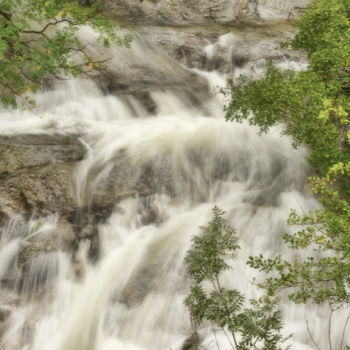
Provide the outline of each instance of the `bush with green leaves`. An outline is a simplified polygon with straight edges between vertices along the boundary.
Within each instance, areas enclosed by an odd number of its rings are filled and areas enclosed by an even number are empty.
[[[218,328],[225,334],[233,349],[238,350],[258,349],[265,350],[273,350],[282,349],[281,345],[286,339],[281,334],[282,325],[280,313],[277,308],[277,299],[265,296],[257,300],[253,299],[247,302],[243,293],[236,289],[228,289],[221,286],[220,279],[222,272],[232,268],[231,261],[235,256],[236,251],[240,248],[235,230],[224,220],[224,212],[218,208],[214,206],[212,219],[207,226],[201,228],[201,233],[192,237],[192,246],[186,256],[187,271],[194,283],[185,301],[190,313],[193,325],[195,329],[203,323],[209,322],[213,329]],[[204,286],[209,283],[210,289]]]
[[[97,5],[81,6],[77,1],[63,0],[1,0],[0,5],[0,101],[6,107],[17,107],[17,100],[34,105],[28,94],[41,88],[44,78],[59,78],[63,76],[76,76],[82,74],[87,74],[93,70],[101,70],[104,62],[103,57],[92,57],[87,49],[87,45],[82,43],[77,34],[78,29],[84,25],[90,26],[100,35],[98,40],[108,47],[112,42],[120,45],[129,46],[131,39],[129,35],[120,36],[116,34],[113,22],[101,14]]]
[[[344,339],[350,316],[344,322],[342,339],[333,339],[331,332],[332,317],[335,311],[343,308],[350,310],[350,141],[350,0],[315,0],[310,4],[297,24],[299,30],[294,39],[284,45],[307,53],[309,60],[308,70],[302,72],[282,71],[270,64],[264,78],[256,81],[249,81],[243,77],[237,83],[222,91],[228,99],[225,109],[227,120],[239,121],[248,120],[251,124],[259,126],[262,132],[266,132],[272,126],[282,122],[284,133],[292,136],[295,146],[302,144],[307,145],[310,151],[309,161],[320,175],[310,178],[311,189],[323,206],[318,210],[301,215],[292,210],[288,223],[298,228],[296,233],[283,235],[283,239],[291,250],[308,250],[305,259],[286,260],[281,256],[266,260],[262,255],[250,258],[248,263],[253,267],[268,274],[267,280],[259,284],[272,296],[283,290],[288,290],[290,299],[297,303],[313,302],[317,304],[326,303],[330,308],[328,344],[319,345],[317,339],[312,340],[318,349],[333,349],[337,341],[341,349],[347,348]]]
[[[303,259],[288,260],[279,255],[271,259],[266,259],[261,255],[249,258],[248,265],[268,275],[265,281],[258,283],[259,287],[266,289],[268,295],[273,296],[287,289],[289,295],[289,299],[298,304],[305,303],[309,301],[316,304],[325,304],[329,306],[328,329],[328,342],[321,345],[319,340],[313,338],[309,329],[308,330],[312,340],[318,349],[347,349],[345,338],[349,324],[350,316],[350,203],[342,198],[337,190],[331,189],[329,185],[336,177],[350,175],[350,168],[341,167],[337,165],[331,169],[326,179],[315,177],[311,179],[311,185],[314,192],[319,194],[319,200],[325,206],[321,209],[300,215],[294,210],[290,214],[288,224],[299,228],[296,233],[283,235],[283,239],[290,249],[300,251],[307,249],[313,252]],[[341,339],[336,339],[332,332],[332,325],[335,313],[340,311],[349,314],[343,323],[337,326],[342,329]],[[337,348],[335,344],[341,344]]]

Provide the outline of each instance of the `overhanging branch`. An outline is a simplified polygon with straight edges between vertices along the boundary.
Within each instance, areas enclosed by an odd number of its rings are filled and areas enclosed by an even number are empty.
[[[11,16],[12,18],[11,14],[8,13],[0,9],[0,15],[7,19],[7,20],[11,21]]]
[[[67,19],[64,19],[60,20],[56,20],[55,22],[51,22],[47,23],[43,29],[37,31],[35,30],[27,30],[23,31],[23,33],[28,34],[38,34],[45,35],[45,31],[51,26],[54,26],[64,22],[66,22],[73,25],[78,25],[78,23],[75,23]]]

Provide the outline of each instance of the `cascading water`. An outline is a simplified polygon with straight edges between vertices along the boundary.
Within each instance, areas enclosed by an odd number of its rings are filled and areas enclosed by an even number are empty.
[[[234,269],[224,274],[224,284],[242,290],[248,298],[258,293],[249,282],[258,273],[246,267],[247,256],[262,253],[267,257],[280,253],[290,257],[291,253],[282,244],[280,236],[287,230],[286,219],[291,207],[303,212],[319,206],[307,190],[306,150],[293,149],[288,138],[280,136],[280,128],[274,128],[268,135],[258,136],[256,128],[243,124],[225,123],[222,110],[222,102],[218,96],[209,97],[201,88],[186,97],[172,86],[151,89],[150,96],[156,107],[156,112],[149,112],[135,99],[102,94],[95,84],[87,80],[74,80],[58,84],[54,89],[36,95],[39,108],[36,112],[2,112],[2,131],[7,134],[24,133],[79,135],[88,153],[74,171],[76,201],[88,223],[94,203],[109,195],[112,199],[112,212],[107,221],[95,223],[97,248],[91,260],[91,239],[80,239],[74,249],[63,251],[46,247],[32,258],[24,271],[18,265],[19,249],[36,237],[55,237],[60,218],[56,215],[27,222],[14,217],[2,231],[0,244],[1,316],[6,318],[1,334],[1,350],[141,350],[180,349],[190,333],[189,317],[183,303],[190,282],[185,274],[184,259],[192,235],[198,233],[199,227],[208,223],[214,204],[226,211],[228,220],[238,231],[242,249],[234,263]],[[306,331],[305,320],[309,320],[312,334],[321,344],[326,342],[326,325],[323,320],[329,313],[324,307],[296,306],[284,301],[281,306],[287,334],[293,332],[292,348],[300,350],[312,349],[312,343]],[[150,66],[146,54],[155,55],[155,49],[138,37],[135,50],[128,53],[129,61],[115,48],[116,56],[126,66],[141,65]],[[232,54],[238,39],[243,40],[241,30],[233,29],[216,43],[206,49],[211,61],[219,51]],[[191,74],[206,81],[209,86],[224,84],[224,77],[218,73],[193,70]],[[170,75],[174,62],[161,56],[153,64]],[[202,343],[208,350],[216,347],[210,332],[203,328],[201,332]],[[302,69],[303,65],[281,55],[281,66],[290,64]],[[263,63],[259,61],[248,70],[251,74],[259,73]],[[229,348],[225,337],[218,337],[222,349]],[[202,101],[202,105],[192,104],[194,99]],[[49,238],[44,244],[52,244]],[[334,329],[335,335],[342,330]]]

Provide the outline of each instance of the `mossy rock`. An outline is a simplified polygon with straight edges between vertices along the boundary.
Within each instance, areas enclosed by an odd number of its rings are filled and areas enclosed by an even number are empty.
[[[85,151],[84,147],[76,136],[39,135],[23,134],[19,135],[6,135],[0,136],[0,176],[12,173],[22,168],[40,166],[59,162],[63,162],[76,160],[80,160],[84,157]]]

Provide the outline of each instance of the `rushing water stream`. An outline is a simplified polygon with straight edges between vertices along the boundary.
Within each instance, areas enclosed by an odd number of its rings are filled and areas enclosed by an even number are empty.
[[[27,223],[15,218],[3,229],[0,242],[0,279],[10,273],[14,282],[5,284],[0,291],[2,307],[9,310],[10,315],[2,332],[1,350],[179,350],[190,333],[189,317],[183,303],[190,282],[184,272],[184,257],[192,235],[198,233],[198,227],[207,224],[214,204],[226,211],[228,220],[239,233],[241,249],[232,269],[223,276],[225,285],[238,288],[250,297],[258,294],[249,281],[258,274],[245,265],[248,256],[263,253],[267,258],[281,252],[287,256],[292,254],[283,246],[280,236],[287,231],[286,220],[291,207],[301,212],[317,207],[317,203],[307,190],[308,169],[305,149],[293,149],[288,138],[279,136],[281,129],[275,128],[266,135],[258,136],[256,128],[243,124],[226,123],[224,119],[220,96],[209,96],[194,86],[191,91],[192,97],[170,87],[152,90],[150,95],[156,106],[156,112],[148,112],[133,96],[127,99],[104,94],[89,80],[74,80],[58,84],[55,89],[37,95],[38,110],[34,112],[2,112],[1,127],[3,133],[48,133],[79,134],[87,149],[87,155],[74,172],[76,184],[76,200],[79,205],[89,202],[113,176],[121,176],[124,183],[139,183],[142,171],[152,169],[149,181],[155,189],[142,197],[134,193],[126,193],[116,204],[108,221],[98,224],[99,256],[96,262],[88,258],[89,242],[81,241],[73,260],[71,252],[43,252],[32,261],[24,279],[15,261],[19,247],[27,241],[29,236],[55,231],[59,218],[56,214],[46,218],[37,226],[37,220]],[[310,320],[311,333],[322,343],[326,343],[327,309],[307,306],[296,306],[284,301],[281,306],[287,334],[293,332],[293,349],[300,350],[312,349],[312,344],[306,330],[305,320]],[[115,48],[115,57],[126,66],[136,60],[139,65],[154,66],[171,74],[169,63],[160,57],[150,63],[147,54],[156,55],[153,48],[139,38],[134,49],[125,54],[125,50]],[[210,59],[217,53],[235,50],[240,30],[232,29],[214,44],[205,49]],[[193,74],[207,82],[208,86],[224,85],[224,74],[192,70]],[[238,69],[257,76],[267,62],[262,59]],[[203,329],[201,333],[202,344],[208,349],[215,349],[211,333]],[[293,61],[287,58],[278,62],[279,66],[302,69],[305,63]],[[225,338],[218,336],[223,350],[229,347]],[[38,283],[42,287],[33,293],[31,288]],[[194,95],[202,105],[192,103]],[[335,335],[343,330],[334,328]]]

